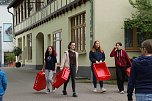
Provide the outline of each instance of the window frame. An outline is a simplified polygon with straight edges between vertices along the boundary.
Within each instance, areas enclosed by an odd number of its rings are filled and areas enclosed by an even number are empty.
[[[32,37],[32,33],[31,33],[27,35],[27,55],[28,53],[27,57],[28,60],[32,60]],[[30,51],[31,53],[29,54]],[[31,43],[31,46],[30,45]],[[30,49],[31,48],[31,51]],[[30,57],[30,55],[31,55],[31,56]]]
[[[55,50],[56,51],[57,51],[56,46],[56,42],[58,42],[59,40],[60,48],[59,46],[60,50],[59,54],[56,55],[60,55],[58,63],[61,63],[61,40],[62,42],[61,36],[62,32],[61,31],[57,31],[52,34],[53,38],[52,36],[53,40],[53,46]],[[59,38],[58,40],[56,36],[58,33],[61,33],[59,34]]]
[[[40,4],[41,0],[37,0],[35,1],[39,3],[35,3],[35,8],[36,12],[41,10],[41,2]]]
[[[81,13],[72,17],[71,18],[71,41],[75,41],[76,45],[76,51],[80,53],[86,52],[85,47],[86,49],[86,41],[85,43],[86,39],[85,41],[86,29],[86,12],[82,12],[84,13]],[[80,39],[79,40],[79,35],[80,35]],[[80,34],[78,32],[80,31]]]
[[[137,35],[138,34],[137,28],[133,28],[132,30],[133,30],[133,46],[132,47],[126,47],[126,45],[125,46],[126,51],[140,51],[140,48],[138,43],[138,35]],[[126,29],[125,30],[126,30]],[[126,34],[126,33],[125,33]],[[126,44],[126,43],[125,44]]]

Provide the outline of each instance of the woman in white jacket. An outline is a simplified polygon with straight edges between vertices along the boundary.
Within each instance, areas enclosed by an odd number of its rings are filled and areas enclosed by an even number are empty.
[[[71,77],[72,84],[73,96],[73,97],[77,97],[77,95],[75,89],[75,80],[76,74],[78,70],[78,54],[75,50],[75,43],[74,42],[70,42],[68,46],[68,51],[65,51],[64,54],[61,64],[61,69],[64,67],[70,68],[70,74],[67,81],[64,83],[63,94],[63,95],[67,95],[67,93],[66,88],[70,78]]]

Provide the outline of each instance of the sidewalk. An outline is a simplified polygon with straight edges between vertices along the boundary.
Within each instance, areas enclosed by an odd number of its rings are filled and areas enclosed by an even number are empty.
[[[67,90],[68,94],[67,96],[62,95],[62,87],[61,87],[55,91],[55,93],[46,94],[44,90],[40,92],[33,90],[33,86],[36,74],[38,72],[37,70],[21,68],[3,68],[4,71],[6,71],[8,80],[8,88],[6,92],[4,97],[4,101],[127,101],[127,97],[126,93],[124,94],[119,94],[118,91],[117,86],[115,85],[104,84],[104,86],[107,90],[107,92],[103,93],[97,92],[99,93],[96,93],[92,92],[93,88],[93,87],[92,83],[83,83],[82,81],[78,80],[77,79],[76,88],[78,95],[77,99],[72,97],[71,87],[71,83],[69,82]],[[98,87],[99,89],[99,84]],[[126,89],[126,86],[125,87]]]

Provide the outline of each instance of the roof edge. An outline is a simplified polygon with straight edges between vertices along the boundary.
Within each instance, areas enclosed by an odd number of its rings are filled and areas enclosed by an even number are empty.
[[[14,0],[8,5],[7,9],[8,9],[12,7],[19,1],[21,0]]]

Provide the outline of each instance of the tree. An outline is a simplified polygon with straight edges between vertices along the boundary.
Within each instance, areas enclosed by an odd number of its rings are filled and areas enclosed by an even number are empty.
[[[19,61],[19,56],[22,52],[22,49],[19,47],[14,47],[13,52],[15,55],[16,57],[17,55],[17,58],[16,67],[20,67],[21,65],[21,63]]]
[[[144,39],[151,38],[152,38],[152,1],[150,0],[129,0],[129,1],[133,8],[137,9],[137,10],[134,14],[133,13],[131,18],[127,18],[127,20],[125,24],[125,28],[131,29],[136,28],[140,29],[141,32],[144,33]]]

